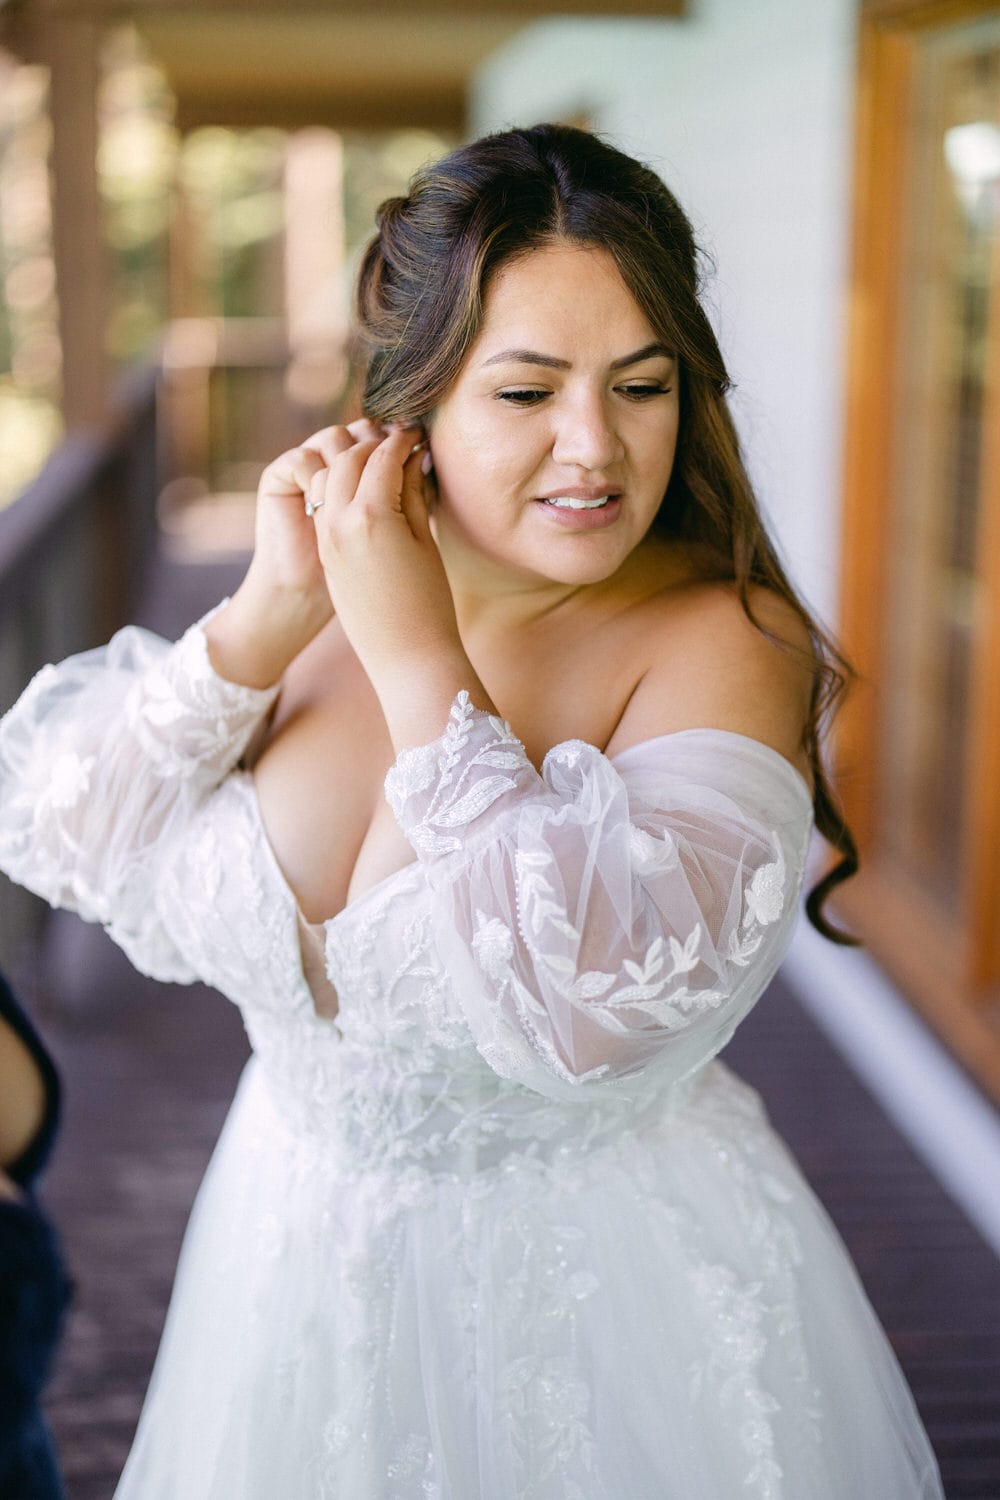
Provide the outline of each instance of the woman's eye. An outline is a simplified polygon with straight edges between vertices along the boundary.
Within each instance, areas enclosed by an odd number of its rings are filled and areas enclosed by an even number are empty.
[[[496,392],[496,398],[513,405],[527,407],[537,404],[550,395],[549,391],[530,388],[519,388]],[[655,382],[637,382],[615,388],[630,400],[643,401],[668,394],[671,388]]]
[[[547,392],[534,389],[517,389],[498,392],[496,398],[516,405],[527,406],[535,404],[546,396]]]
[[[669,394],[670,388],[657,383],[637,383],[619,387],[621,392],[631,399],[644,400],[657,396]]]

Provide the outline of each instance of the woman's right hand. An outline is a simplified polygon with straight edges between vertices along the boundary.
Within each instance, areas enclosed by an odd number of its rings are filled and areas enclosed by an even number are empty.
[[[311,479],[329,467],[335,457],[362,441],[381,440],[386,431],[366,418],[347,425],[323,428],[267,465],[260,479],[257,497],[254,553],[245,578],[228,605],[205,626],[210,656],[217,671],[225,678],[252,687],[267,687],[279,680],[286,668],[332,617],[333,608],[317,548],[315,524],[304,508]]]

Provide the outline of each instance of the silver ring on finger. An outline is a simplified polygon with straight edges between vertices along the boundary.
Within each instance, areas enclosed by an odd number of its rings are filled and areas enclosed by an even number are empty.
[[[309,499],[305,499],[305,513],[307,517],[312,517],[325,503],[325,497],[321,497],[315,500]]]

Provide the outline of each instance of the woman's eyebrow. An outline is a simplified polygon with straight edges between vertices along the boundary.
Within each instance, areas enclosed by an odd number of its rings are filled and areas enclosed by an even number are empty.
[[[520,348],[513,348],[502,351],[483,362],[483,367],[504,363],[519,363],[532,364],[555,369],[571,369],[571,362],[528,349]],[[653,342],[634,352],[613,361],[609,367],[613,370],[619,370],[654,357],[675,358],[674,351],[662,343]]]

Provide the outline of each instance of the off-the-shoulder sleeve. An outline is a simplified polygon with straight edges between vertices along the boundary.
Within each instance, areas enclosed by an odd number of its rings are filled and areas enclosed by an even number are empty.
[[[256,690],[228,682],[216,673],[209,658],[202,620],[173,645],[136,626],[121,630],[108,645],[41,670],[0,724],[0,870],[49,901],[104,924],[140,969],[159,978],[187,981],[197,977],[164,923],[159,909],[157,881],[170,849],[237,762],[276,696],[278,689]]]
[[[507,723],[476,709],[461,693],[440,741],[401,754],[386,781],[386,796],[435,887],[435,939],[480,1053],[496,1072],[554,1098],[644,1089],[655,1069],[663,1081],[687,1077],[720,1049],[773,975],[791,937],[811,823],[811,801],[805,783],[778,753],[745,736],[710,730],[688,731],[654,740],[611,761],[587,742],[569,741],[549,752],[539,776]]]

